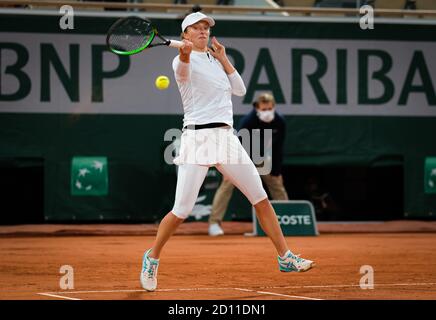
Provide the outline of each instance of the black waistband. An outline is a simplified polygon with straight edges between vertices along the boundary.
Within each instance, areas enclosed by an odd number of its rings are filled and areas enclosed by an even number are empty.
[[[209,124],[195,125],[188,125],[183,128],[183,129],[200,130],[198,129],[214,128],[225,127],[229,126],[228,124],[224,123],[207,123]]]

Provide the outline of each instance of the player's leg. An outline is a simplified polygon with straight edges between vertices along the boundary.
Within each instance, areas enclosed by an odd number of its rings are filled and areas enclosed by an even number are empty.
[[[157,286],[157,274],[159,263],[159,257],[162,249],[177,228],[188,216],[195,204],[201,186],[208,171],[208,167],[190,164],[183,164],[178,167],[178,173],[175,202],[173,209],[166,215],[159,225],[157,234],[153,246],[144,253],[142,268],[140,276],[140,281],[143,288],[148,291],[154,291]]]
[[[255,208],[257,217],[261,226],[265,233],[271,240],[280,256],[284,255],[287,251],[288,247],[279,224],[274,210],[270,204],[258,173],[253,163],[248,163],[244,164],[220,164],[215,167],[225,176],[245,195]]]
[[[256,211],[256,215],[262,228],[267,236],[271,239],[278,253],[279,270],[284,272],[297,271],[307,271],[315,265],[313,261],[301,258],[290,251],[278,222],[275,211],[267,197],[266,193],[262,186],[260,177],[253,163],[250,164],[221,164],[216,166],[219,171],[235,184],[248,199],[252,204]]]
[[[165,216],[161,221],[159,225],[155,240],[152,246],[152,248],[148,256],[155,259],[159,259],[162,249],[171,236],[175,232],[179,225],[183,223],[184,219],[179,218],[170,211]]]
[[[279,270],[284,272],[295,271],[304,271],[308,270],[314,266],[313,261],[300,258],[292,253],[289,249],[277,219],[275,211],[268,199],[265,191],[262,186],[261,179],[255,166],[235,135],[229,141],[228,146],[230,150],[230,155],[232,159],[237,159],[237,161],[231,161],[228,163],[223,163],[216,166],[218,170],[230,180],[247,198],[255,208],[257,217],[261,226],[265,233],[272,241],[278,253]]]
[[[208,171],[208,167],[194,164],[183,164],[178,167],[178,173],[176,190],[175,201],[173,208],[164,218],[159,225],[157,234],[149,256],[158,259],[162,249],[165,244],[178,227],[188,216],[195,204],[199,191]]]

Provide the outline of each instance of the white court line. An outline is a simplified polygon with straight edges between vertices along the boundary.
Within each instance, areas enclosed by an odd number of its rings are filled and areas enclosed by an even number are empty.
[[[303,296],[297,296],[282,294],[270,292],[253,290],[238,288],[233,288],[236,290],[244,291],[249,292],[253,292],[266,295],[270,295],[281,296],[285,297],[301,299],[308,300],[323,300],[323,299],[307,297]]]
[[[47,293],[37,293],[38,295],[42,295],[52,297],[64,299],[71,300],[82,300],[82,299],[67,297],[65,296],[55,295]]]
[[[167,289],[158,289],[154,292],[189,291],[202,291],[225,290],[234,290],[251,292],[255,292],[261,294],[266,294],[303,299],[316,300],[323,300],[321,299],[313,298],[301,296],[294,296],[282,294],[263,291],[258,291],[254,289],[234,288],[169,288]],[[106,290],[84,291],[54,292],[38,293],[36,294],[71,300],[82,300],[80,299],[74,298],[58,295],[59,294],[69,294],[67,295],[75,294],[98,293],[117,293],[126,292],[124,293],[133,292],[147,292],[141,289],[142,290]],[[332,288],[361,287],[357,284],[345,284],[343,285],[322,285],[300,286],[280,286],[258,287],[258,289],[289,289]],[[390,284],[374,284],[375,287],[402,286],[431,286],[436,285],[436,283],[392,283]]]
[[[323,300],[321,299],[313,298],[301,296],[294,296],[276,293],[246,289],[238,288],[183,288],[179,289],[161,289],[155,290],[160,292],[171,291],[196,291],[219,290],[234,290],[250,292],[254,292],[259,294],[272,295],[301,299],[312,300]],[[143,290],[104,290],[100,291],[84,291],[68,292],[68,294],[73,294],[94,293],[108,293],[131,292],[146,292]],[[51,293],[38,293],[39,295],[43,295],[53,297],[64,299],[75,300],[80,300],[82,299],[67,297],[65,296],[55,295]]]
[[[320,288],[335,288],[356,287],[360,287],[360,284],[351,284],[347,285],[322,285],[300,286],[275,286],[259,287],[259,289],[289,289]],[[388,286],[424,286],[429,285],[431,286],[436,285],[436,283],[400,283],[384,284],[380,284],[374,283],[374,287],[379,286],[377,287]]]
[[[176,289],[158,289],[155,291],[168,291],[166,292],[173,291],[200,291],[217,290],[235,290],[235,288],[180,288]]]
[[[56,292],[40,293],[43,294],[77,294],[98,293],[115,293],[126,292],[124,293],[133,292],[147,292],[143,289],[140,289],[136,290],[106,290],[84,291],[71,291],[66,292],[64,291],[60,292]],[[198,291],[219,290],[233,290],[236,288],[175,288],[173,289],[156,289],[155,292],[161,292],[180,291]]]

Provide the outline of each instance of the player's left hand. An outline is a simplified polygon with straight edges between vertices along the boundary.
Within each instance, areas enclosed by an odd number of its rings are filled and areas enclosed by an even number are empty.
[[[227,58],[225,48],[221,43],[220,44],[216,38],[217,37],[212,37],[211,44],[211,48],[214,50],[209,49],[209,53],[215,58],[219,61],[222,61]]]
[[[230,74],[236,71],[232,64],[227,57],[225,47],[220,43],[218,41],[215,37],[212,37],[211,45],[212,49],[209,48],[208,51],[212,56],[220,62],[224,69],[227,74]]]

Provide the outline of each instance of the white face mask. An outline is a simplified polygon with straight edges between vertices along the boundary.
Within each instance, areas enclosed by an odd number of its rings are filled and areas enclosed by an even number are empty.
[[[275,114],[274,115],[274,110],[267,110],[265,111],[257,111],[257,115],[260,120],[264,122],[269,123],[272,121],[273,121]]]

